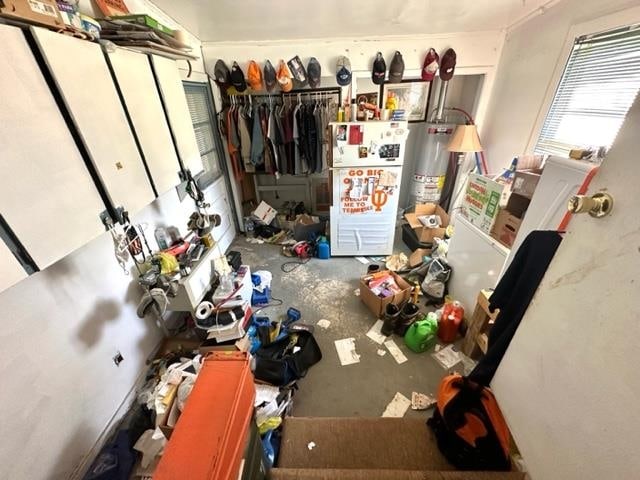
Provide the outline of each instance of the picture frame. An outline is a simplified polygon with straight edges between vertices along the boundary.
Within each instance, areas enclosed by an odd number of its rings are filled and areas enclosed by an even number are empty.
[[[432,82],[418,79],[406,79],[398,83],[392,83],[386,82],[380,86],[380,97],[379,107],[384,110],[389,93],[393,92],[398,101],[398,109],[405,109],[405,119],[410,123],[425,122],[427,119]]]

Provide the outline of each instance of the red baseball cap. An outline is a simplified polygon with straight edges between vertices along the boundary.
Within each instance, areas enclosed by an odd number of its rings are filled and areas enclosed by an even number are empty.
[[[424,60],[421,75],[422,80],[430,81],[434,78],[439,66],[439,56],[434,48],[430,48],[427,53]]]

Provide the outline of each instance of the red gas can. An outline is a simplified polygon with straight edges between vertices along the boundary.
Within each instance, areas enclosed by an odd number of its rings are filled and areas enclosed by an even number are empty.
[[[460,302],[456,301],[445,304],[442,315],[438,325],[438,336],[443,343],[452,343],[456,339],[458,331],[464,315],[464,310]]]

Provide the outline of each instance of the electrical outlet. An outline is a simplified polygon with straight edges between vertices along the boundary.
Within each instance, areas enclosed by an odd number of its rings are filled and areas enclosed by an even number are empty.
[[[118,350],[116,354],[113,358],[113,361],[116,366],[119,366],[120,364],[124,359],[124,358],[120,352]]]

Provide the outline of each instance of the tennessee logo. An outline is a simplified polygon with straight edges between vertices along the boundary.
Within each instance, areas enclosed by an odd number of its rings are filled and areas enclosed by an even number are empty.
[[[387,203],[388,198],[388,194],[382,190],[376,190],[371,197],[371,202],[374,207],[376,207],[375,211],[380,213],[382,207]]]

